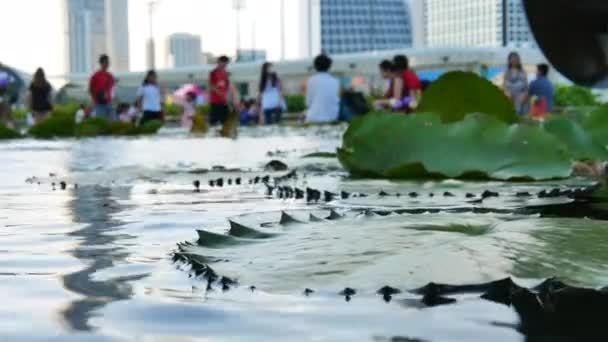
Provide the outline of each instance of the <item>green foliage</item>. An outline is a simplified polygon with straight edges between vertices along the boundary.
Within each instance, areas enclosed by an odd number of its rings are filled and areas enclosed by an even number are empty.
[[[182,106],[178,104],[174,103],[170,103],[172,104],[165,104],[164,107],[164,113],[167,119],[168,118],[174,118],[179,116],[182,115],[183,111],[184,111]]]
[[[146,135],[150,135],[155,134],[162,128],[163,124],[161,121],[157,120],[147,121],[144,125],[138,127],[137,134]]]
[[[54,110],[50,117],[42,122],[35,125],[29,129],[28,134],[36,138],[49,139],[59,137],[73,137],[75,130],[75,118],[74,116],[77,110],[77,105],[75,108],[68,106],[57,106]]]
[[[11,115],[14,120],[21,121],[26,119],[28,112],[27,110],[23,109],[14,109],[16,110],[12,110]]]
[[[483,113],[494,117],[504,122],[511,123],[517,122],[518,118],[513,105],[509,98],[497,87],[487,80],[473,73],[467,72],[456,71],[447,73],[431,84],[429,88],[424,92],[417,111],[423,113],[427,112],[438,114],[443,122],[454,122],[462,120],[468,113]]]
[[[4,140],[21,138],[22,137],[20,133],[14,130],[7,127],[3,124],[0,123],[0,140]]]
[[[461,121],[453,123],[442,123],[441,116],[433,114],[417,114],[406,116],[380,112],[356,119],[352,123],[344,136],[343,145],[338,151],[338,157],[343,166],[355,176],[361,176],[397,179],[435,177],[464,178],[474,177],[506,180],[515,179],[531,179],[536,180],[568,177],[570,173],[571,157],[566,146],[555,137],[539,128],[521,124],[509,125],[492,116],[481,114],[468,115]]]
[[[80,123],[75,126],[74,134],[78,137],[94,137],[98,136],[109,135],[111,131],[110,128],[110,122],[103,118],[95,117],[93,118],[89,118]]]
[[[81,124],[76,125],[75,134],[78,137],[114,136],[125,136],[146,135],[155,134],[162,127],[163,123],[156,120],[147,122],[141,126],[136,126],[131,123],[118,121],[112,122],[102,118],[90,118],[85,120]]]
[[[561,107],[571,107],[590,106],[594,106],[599,104],[597,97],[592,91],[591,88],[576,85],[570,86],[559,85],[556,87],[555,98],[555,105]]]
[[[298,94],[293,94],[295,95],[290,95],[286,97],[287,108],[287,112],[291,113],[295,113],[302,112],[306,110],[306,100],[304,95]]]
[[[210,111],[210,105],[206,104],[205,105],[197,106],[197,113],[206,117],[209,115]]]

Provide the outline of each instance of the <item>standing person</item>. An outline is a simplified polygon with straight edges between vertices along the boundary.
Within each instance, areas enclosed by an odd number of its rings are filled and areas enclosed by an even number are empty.
[[[0,122],[4,123],[8,128],[14,128],[14,123],[12,119],[12,108],[10,86],[11,81],[11,77],[8,72],[4,71],[0,69]],[[2,64],[0,64],[0,68],[3,68]]]
[[[89,93],[92,99],[94,106],[94,110],[95,116],[104,118],[108,120],[114,120],[114,115],[112,107],[112,94],[115,83],[114,76],[108,71],[110,66],[110,58],[106,55],[102,55],[99,59],[100,69],[90,78],[89,87]]]
[[[416,109],[418,99],[421,97],[423,85],[416,73],[410,68],[408,56],[402,55],[396,55],[393,60],[395,72],[402,77],[404,98],[408,100],[403,105],[403,111],[410,112]]]
[[[263,64],[261,74],[259,88],[259,97],[258,102],[264,115],[265,124],[270,125],[280,123],[283,110],[283,94],[281,81],[276,72],[273,71],[273,65],[267,62]]]
[[[232,88],[230,82],[228,73],[226,69],[230,61],[230,59],[226,56],[220,56],[218,59],[216,68],[209,74],[210,106],[210,125],[223,124],[227,121],[229,112],[229,96]]]
[[[547,64],[539,64],[537,67],[537,76],[535,80],[530,83],[529,90],[529,95],[531,103],[531,112],[532,116],[543,116],[553,110],[554,98],[555,92],[553,83],[548,79],[549,67]]]
[[[138,106],[143,113],[140,123],[140,125],[144,125],[147,122],[155,120],[162,120],[162,104],[161,91],[158,82],[157,73],[153,70],[149,70],[142,84],[137,91],[137,100]]]
[[[47,118],[48,114],[52,111],[52,88],[45,76],[44,70],[42,68],[38,68],[35,73],[29,88],[28,102],[29,108],[33,115],[36,123],[40,122]]]
[[[520,115],[525,114],[527,98],[528,96],[528,83],[527,76],[523,68],[519,54],[515,52],[511,52],[508,57],[508,65],[504,75],[503,88],[506,94],[513,102],[516,112]]]
[[[187,92],[185,100],[182,104],[183,110],[181,121],[181,126],[188,129],[190,131],[192,130],[194,118],[197,111],[196,106],[197,98],[197,94],[193,92]]]
[[[309,123],[327,123],[337,121],[339,114],[339,106],[340,100],[339,96],[340,88],[340,84],[338,80],[329,73],[332,63],[332,59],[322,53],[314,59],[314,67],[317,73],[308,79],[306,90],[307,93],[306,102],[308,108],[305,121]]]

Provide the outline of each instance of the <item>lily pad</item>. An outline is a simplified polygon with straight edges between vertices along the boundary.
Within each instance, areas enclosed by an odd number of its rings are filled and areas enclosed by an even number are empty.
[[[513,105],[509,98],[497,87],[489,81],[473,73],[467,72],[456,71],[447,73],[431,84],[431,85],[425,92],[419,104],[418,111],[422,113],[428,112],[437,113],[443,122],[454,122],[462,120],[468,113],[483,113],[494,117],[504,122],[511,123],[517,122],[518,118]]]
[[[602,105],[591,112],[587,117],[583,125],[585,129],[593,138],[595,142],[599,144],[605,148],[608,147],[608,105]]]
[[[562,142],[566,144],[574,160],[582,160],[591,159],[608,160],[608,150],[600,144],[595,141],[592,135],[583,128],[579,123],[564,117],[552,117],[543,123],[544,130],[558,138]]]
[[[301,158],[325,158],[332,159],[337,157],[336,153],[330,152],[314,152],[316,153],[311,153],[304,156]]]
[[[376,113],[355,120],[344,135],[343,145],[338,151],[338,157],[343,166],[354,175],[382,178],[401,179],[426,177],[457,178],[487,178],[504,180],[519,179],[541,180],[545,179],[564,178],[570,176],[571,157],[566,146],[555,137],[537,127],[519,124],[509,125],[493,117],[481,114],[467,115],[463,121],[452,123],[442,123],[439,115],[431,114],[417,114],[405,116],[388,113]]]

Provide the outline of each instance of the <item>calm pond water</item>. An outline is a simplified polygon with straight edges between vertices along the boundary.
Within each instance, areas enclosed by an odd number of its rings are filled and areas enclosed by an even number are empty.
[[[396,182],[349,179],[335,159],[300,158],[311,152],[336,150],[344,127],[302,129],[270,128],[243,131],[237,140],[189,137],[180,131],[168,131],[151,138],[38,141],[26,140],[0,143],[0,291],[3,304],[0,308],[0,341],[408,341],[525,341],[515,328],[519,319],[511,308],[468,297],[453,305],[429,309],[414,305],[416,296],[403,293],[387,304],[375,292],[385,284],[405,290],[419,287],[431,281],[457,283],[483,282],[511,276],[523,285],[534,285],[546,277],[559,276],[576,285],[597,286],[608,285],[608,235],[605,223],[587,219],[546,218],[501,212],[367,215],[357,209],[462,208],[466,194],[491,189],[502,194],[476,207],[507,209],[536,203],[513,195],[520,191],[535,192],[552,184],[525,184],[441,182]],[[271,159],[279,159],[298,170],[299,178],[286,183],[295,187],[366,193],[372,196],[309,205],[302,201],[266,197],[264,185],[249,184],[246,180],[267,174],[262,168]],[[206,281],[192,276],[188,265],[172,262],[172,253],[185,241],[184,249],[209,263],[218,273],[239,280],[240,286],[226,292],[220,290],[206,291]],[[271,235],[266,239],[241,239],[233,243],[214,243],[212,239],[196,243],[200,233],[222,238],[230,226],[229,220]],[[207,183],[220,177],[244,180],[241,186],[210,187]],[[333,208],[345,217],[336,221],[309,222],[310,215],[323,217]],[[389,193],[419,191],[420,198],[373,195],[383,190]],[[358,291],[349,303],[338,293],[347,286]],[[286,211],[300,222],[278,225],[282,211]],[[193,192],[193,180],[201,180],[201,193]],[[303,295],[305,287],[316,290],[310,298]],[[438,196],[447,190],[455,194],[454,199]],[[68,183],[66,191],[61,190],[61,181]]]

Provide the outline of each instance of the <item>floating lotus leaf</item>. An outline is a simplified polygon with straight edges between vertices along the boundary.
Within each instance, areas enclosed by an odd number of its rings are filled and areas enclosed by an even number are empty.
[[[599,107],[592,111],[587,117],[584,123],[584,127],[586,131],[590,134],[597,143],[604,147],[608,147],[608,105],[604,105]]]
[[[511,123],[517,122],[518,118],[513,105],[509,98],[497,87],[489,81],[473,73],[467,72],[456,71],[447,73],[431,84],[431,85],[425,92],[419,104],[418,111],[422,113],[427,112],[437,113],[443,122],[454,122],[462,120],[469,113],[484,113],[492,116],[504,122]]]
[[[566,144],[573,158],[577,160],[593,159],[608,160],[608,150],[603,146],[595,141],[592,134],[586,131],[579,123],[564,117],[552,117],[543,123],[543,127],[545,131],[557,137],[562,142]]]
[[[401,179],[424,177],[470,178],[488,178],[505,180],[514,179],[528,179],[539,180],[557,178],[564,178],[570,176],[571,158],[566,146],[555,137],[538,127],[519,124],[509,125],[493,117],[481,114],[467,115],[463,121],[452,123],[442,123],[439,115],[431,114],[418,114],[406,116],[389,113],[376,113],[355,120],[344,135],[343,145],[338,151],[338,157],[343,166],[355,176]]]

